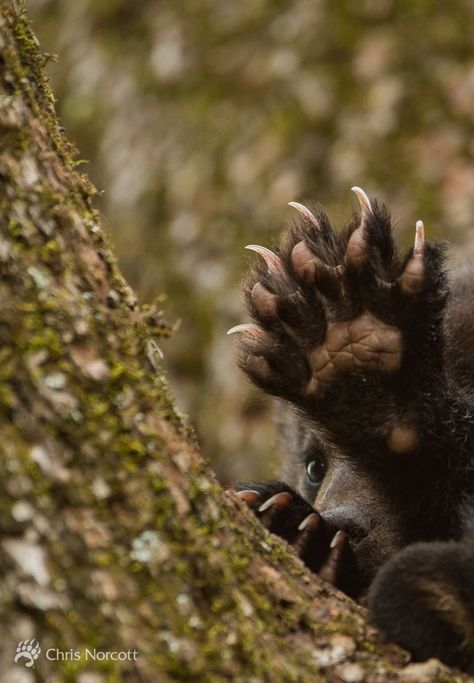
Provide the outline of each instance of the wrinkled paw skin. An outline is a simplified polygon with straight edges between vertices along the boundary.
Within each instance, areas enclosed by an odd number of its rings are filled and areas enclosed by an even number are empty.
[[[285,235],[276,253],[255,244],[248,247],[262,257],[250,274],[246,288],[247,304],[254,323],[235,326],[229,333],[238,332],[242,350],[240,364],[249,377],[266,391],[311,410],[323,399],[327,409],[327,393],[336,393],[347,377],[363,383],[395,383],[412,373],[418,373],[417,386],[433,377],[433,364],[441,362],[441,315],[447,294],[442,245],[425,241],[423,223],[417,222],[414,246],[404,258],[399,258],[393,239],[389,214],[383,205],[370,200],[360,188],[353,188],[360,203],[360,212],[344,230],[336,233],[322,210],[312,212],[296,203],[291,204],[301,213],[301,221]]]
[[[380,569],[369,591],[369,608],[374,622],[388,640],[395,642],[409,651],[415,661],[422,661],[434,656],[449,665],[457,667],[474,674],[474,545],[457,542],[433,543],[421,543],[405,548]]]
[[[348,542],[347,534],[330,524],[295,491],[281,481],[270,481],[263,484],[239,484],[233,490],[236,494],[257,516],[265,527],[292,545],[298,556],[314,573],[352,597],[356,597],[360,591],[360,584],[357,573],[353,554]]]

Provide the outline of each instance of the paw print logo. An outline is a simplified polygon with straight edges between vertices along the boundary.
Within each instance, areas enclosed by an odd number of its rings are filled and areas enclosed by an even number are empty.
[[[14,660],[16,664],[18,662],[23,659],[27,661],[22,662],[25,666],[29,668],[33,666],[41,651],[40,645],[38,640],[32,639],[28,639],[24,641],[20,641],[16,649],[16,654]]]

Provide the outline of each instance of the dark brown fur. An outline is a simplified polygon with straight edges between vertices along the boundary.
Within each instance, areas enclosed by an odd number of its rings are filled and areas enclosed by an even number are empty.
[[[285,403],[283,430],[286,447],[286,467],[282,481],[238,486],[239,491],[252,489],[256,494],[242,494],[255,509],[274,495],[274,503],[258,515],[269,528],[291,542],[309,566],[352,595],[367,598],[374,620],[388,637],[408,648],[416,660],[434,656],[474,673],[474,343],[474,270],[466,267],[455,271],[449,284],[444,259],[445,245],[428,242],[400,258],[393,240],[389,213],[383,205],[373,201],[371,210],[353,218],[347,227],[336,233],[321,208],[314,209],[315,221],[304,218],[285,233],[272,266],[259,262],[246,279],[245,289],[249,312],[258,327],[241,336],[241,366],[252,381]],[[330,549],[330,541],[339,528],[342,533]],[[309,522],[299,530],[298,526],[310,514]],[[328,562],[338,568],[328,575]],[[291,498],[277,495],[282,491],[291,492]]]

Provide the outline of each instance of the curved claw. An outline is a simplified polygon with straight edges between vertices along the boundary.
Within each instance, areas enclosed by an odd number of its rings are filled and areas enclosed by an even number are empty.
[[[335,534],[330,544],[330,549],[333,549],[337,547],[342,547],[342,546],[346,539],[346,536],[343,530],[338,530]]]
[[[351,189],[356,195],[360,206],[360,224],[352,233],[347,245],[345,260],[347,264],[351,264],[353,268],[360,270],[364,268],[367,262],[368,255],[367,252],[367,241],[366,228],[369,216],[372,214],[372,207],[369,198],[363,189],[354,185]]]
[[[425,240],[425,234],[424,225],[423,221],[419,220],[416,223],[416,229],[414,245],[414,253],[417,254],[421,253],[423,249]]]
[[[357,186],[353,186],[351,189],[356,195],[359,203],[362,217],[362,219],[366,218],[369,213],[372,213],[372,207],[368,196],[366,192],[361,188]]]
[[[338,566],[347,538],[347,534],[342,530],[337,531],[330,544],[330,551],[327,559],[319,572],[319,576],[323,579],[334,585],[336,585],[338,573]]]
[[[293,496],[288,492],[284,491],[276,494],[271,497],[262,504],[260,506],[258,509],[259,512],[263,512],[267,510],[274,505],[281,508],[289,506],[293,501]]]
[[[245,249],[253,251],[260,255],[264,260],[270,272],[271,271],[281,271],[281,263],[279,258],[274,252],[267,248],[260,245],[253,244],[245,245]]]
[[[298,202],[288,202],[288,205],[294,208],[304,217],[311,222],[313,226],[320,230],[320,226],[316,218],[312,212],[306,207],[302,204]]]
[[[259,326],[251,323],[245,323],[234,326],[227,331],[227,336],[237,333],[246,333],[250,334],[256,338],[262,338],[263,332]]]
[[[237,496],[249,506],[251,507],[259,501],[261,497],[259,492],[253,489],[245,489],[236,493]]]
[[[318,526],[321,518],[318,513],[313,512],[303,519],[303,520],[298,527],[298,531],[302,532],[307,528],[314,529]]]

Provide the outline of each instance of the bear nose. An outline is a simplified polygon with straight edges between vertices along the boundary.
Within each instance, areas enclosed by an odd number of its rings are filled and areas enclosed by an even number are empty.
[[[371,527],[370,521],[366,514],[358,507],[354,505],[344,505],[326,510],[320,515],[328,522],[338,528],[347,532],[350,540],[358,542],[365,538],[369,532]]]

